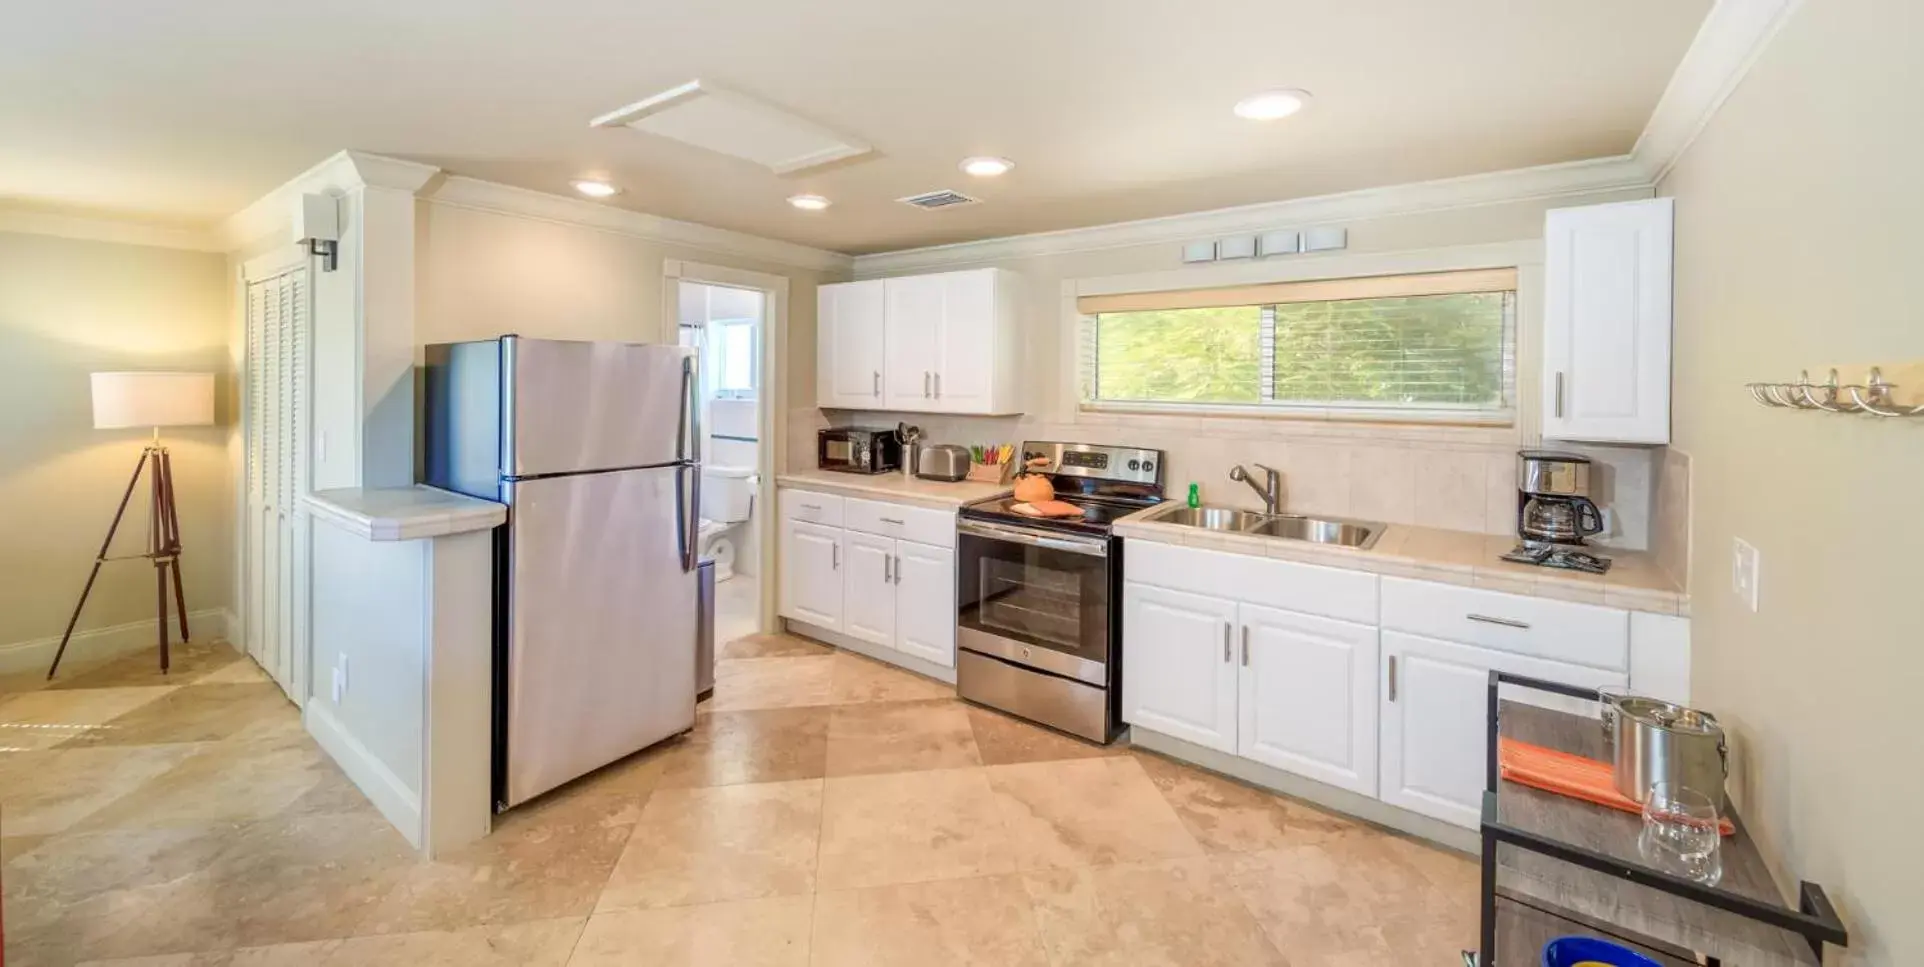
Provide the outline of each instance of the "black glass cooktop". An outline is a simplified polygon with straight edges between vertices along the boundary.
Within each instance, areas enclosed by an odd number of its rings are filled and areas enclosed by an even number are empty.
[[[960,515],[973,519],[1094,534],[1107,534],[1116,520],[1159,502],[1153,499],[1118,500],[1058,494],[1056,499],[1081,508],[1082,516],[1078,518],[1039,518],[1017,512],[1009,508],[1019,502],[1008,496],[987,499],[964,505]]]

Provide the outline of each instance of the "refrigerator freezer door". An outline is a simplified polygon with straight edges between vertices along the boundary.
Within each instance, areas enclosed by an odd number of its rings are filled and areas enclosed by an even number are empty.
[[[510,498],[506,746],[503,800],[510,806],[692,727],[695,715],[698,574],[683,568],[684,551],[695,535],[685,533],[681,511],[694,467],[671,467],[516,481],[505,486]]]
[[[504,423],[503,476],[516,477],[663,465],[697,459],[693,424],[696,385],[693,350],[676,346],[542,340],[511,336],[503,338]]]

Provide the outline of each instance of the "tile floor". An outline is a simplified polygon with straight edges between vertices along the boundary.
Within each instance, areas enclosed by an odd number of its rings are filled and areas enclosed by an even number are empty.
[[[765,635],[723,646],[716,693],[690,735],[615,765],[503,817],[489,840],[433,862],[419,860],[302,731],[295,710],[255,668],[222,645],[191,646],[164,681],[143,654],[76,675],[49,689],[19,678],[0,697],[0,838],[8,967],[73,963],[184,967],[228,965],[915,965],[1455,965],[1474,935],[1475,865],[1469,860],[1128,748],[1099,749],[954,700],[951,688],[793,637]]]

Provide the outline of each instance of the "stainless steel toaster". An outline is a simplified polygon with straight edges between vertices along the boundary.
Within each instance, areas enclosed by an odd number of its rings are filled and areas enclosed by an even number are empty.
[[[919,478],[951,482],[963,480],[968,474],[971,463],[970,453],[966,448],[956,445],[923,445],[916,452],[915,475]]]

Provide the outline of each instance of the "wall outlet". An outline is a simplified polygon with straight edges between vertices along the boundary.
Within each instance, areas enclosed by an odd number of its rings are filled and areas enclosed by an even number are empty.
[[[318,463],[325,463],[327,459],[327,438],[325,430],[317,430],[315,434],[315,461]]]
[[[332,701],[337,705],[341,703],[348,688],[348,657],[343,654],[338,659],[332,678]]]
[[[1758,549],[1741,539],[1734,539],[1732,566],[1732,592],[1747,605],[1750,611],[1757,612],[1759,607],[1760,556]]]

